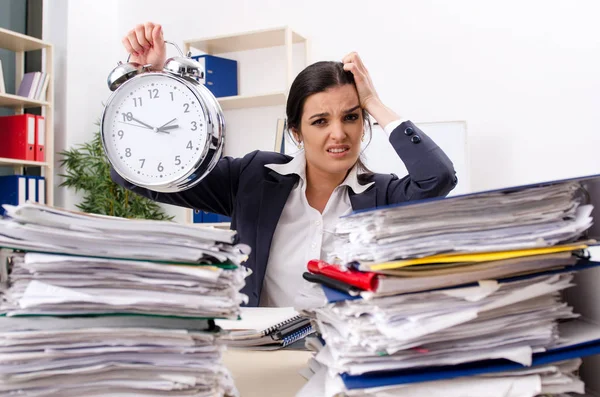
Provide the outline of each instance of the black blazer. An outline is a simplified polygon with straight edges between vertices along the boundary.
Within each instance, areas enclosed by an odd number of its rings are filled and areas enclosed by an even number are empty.
[[[248,306],[258,306],[273,235],[285,204],[292,189],[298,180],[298,175],[282,176],[264,165],[288,163],[292,158],[286,155],[272,152],[254,151],[241,158],[223,157],[212,172],[193,188],[177,193],[160,193],[133,185],[122,178],[112,169],[111,174],[113,181],[134,192],[156,201],[224,215],[232,217],[231,228],[237,231],[238,241],[250,245],[252,251],[245,265],[254,271],[246,280],[246,285],[242,291],[249,296]],[[410,173],[400,180],[395,174],[363,174],[358,177],[361,184],[376,182],[362,194],[349,193],[353,210],[358,210],[388,205],[407,201],[446,195],[456,186],[457,181],[452,163],[442,150],[424,133],[409,120],[396,127],[390,136],[390,142]]]

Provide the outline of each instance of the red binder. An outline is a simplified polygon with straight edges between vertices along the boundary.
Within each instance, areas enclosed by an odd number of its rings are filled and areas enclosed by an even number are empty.
[[[36,115],[35,142],[34,150],[35,152],[35,161],[44,162],[45,160],[45,120],[43,116]]]
[[[377,273],[369,272],[364,272],[352,269],[342,269],[336,265],[332,265],[320,260],[310,260],[307,266],[309,272],[316,274],[321,274],[367,291],[376,291],[378,282]]]
[[[35,161],[35,138],[36,120],[35,115],[29,114],[21,114],[23,115],[4,116],[0,117],[0,157],[10,158],[31,161]]]

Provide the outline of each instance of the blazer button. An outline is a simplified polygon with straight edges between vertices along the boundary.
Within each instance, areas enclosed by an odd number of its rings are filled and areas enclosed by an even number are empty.
[[[406,134],[404,135],[411,136],[414,132],[414,131],[411,127],[407,127],[409,128],[406,128],[404,132]]]
[[[416,135],[412,137],[411,140],[412,143],[417,144],[421,142],[421,138],[417,135]]]

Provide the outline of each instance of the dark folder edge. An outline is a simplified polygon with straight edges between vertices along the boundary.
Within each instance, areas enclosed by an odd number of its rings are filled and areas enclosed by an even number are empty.
[[[600,266],[600,262],[596,262],[583,260],[572,266],[567,266],[561,269],[547,271],[518,276],[502,278],[496,279],[500,283],[505,283],[515,281],[528,279],[540,276],[580,271]],[[322,285],[322,288],[326,296],[328,303],[334,303],[344,301],[363,299],[361,296],[353,296],[341,291]],[[461,288],[469,287],[479,285],[476,283],[469,283],[455,286],[424,291],[407,293],[407,294],[411,294],[423,292],[441,290]],[[401,296],[406,294],[397,294]]]
[[[361,389],[366,388],[397,385],[448,379],[530,368],[505,359],[494,359],[449,366],[423,367],[406,370],[382,372],[376,372],[360,375],[349,375],[345,373],[340,375],[347,389]],[[571,344],[562,345],[544,352],[534,353],[531,367],[577,358],[582,358],[600,353],[600,325],[591,324],[581,320],[572,320],[571,322],[580,324],[584,333],[593,330],[594,338],[575,342]]]

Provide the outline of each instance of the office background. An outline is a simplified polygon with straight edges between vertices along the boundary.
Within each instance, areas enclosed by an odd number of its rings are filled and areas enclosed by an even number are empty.
[[[339,60],[349,51],[358,51],[369,69],[378,92],[385,103],[404,117],[423,122],[466,121],[470,190],[479,190],[600,172],[598,153],[600,146],[600,3],[596,0],[510,0],[506,1],[456,0],[342,1],[306,0],[302,1],[234,0],[175,2],[159,0],[40,0],[44,11],[41,26],[41,38],[54,44],[54,102],[55,148],[57,152],[87,141],[98,128],[95,124],[110,93],[106,85],[106,77],[118,61],[127,59],[120,39],[138,22],[153,21],[163,24],[166,39],[181,44],[186,39],[220,35],[289,25],[310,40],[309,61]],[[228,125],[227,154],[237,156],[259,148],[269,150],[273,147],[276,118],[283,114],[283,106],[230,111],[225,115]],[[281,90],[285,82],[284,62],[277,47],[236,55],[240,63],[240,91],[245,94]],[[0,13],[3,28],[25,31],[25,0],[2,1],[11,13]],[[61,178],[56,178],[55,205],[73,209],[79,198],[73,191],[58,187]],[[592,389],[600,390],[600,379],[588,376],[586,380]],[[295,57],[294,68],[297,72],[304,65],[302,57]],[[174,48],[168,48],[169,55],[176,55]],[[4,75],[15,75],[5,67]]]

